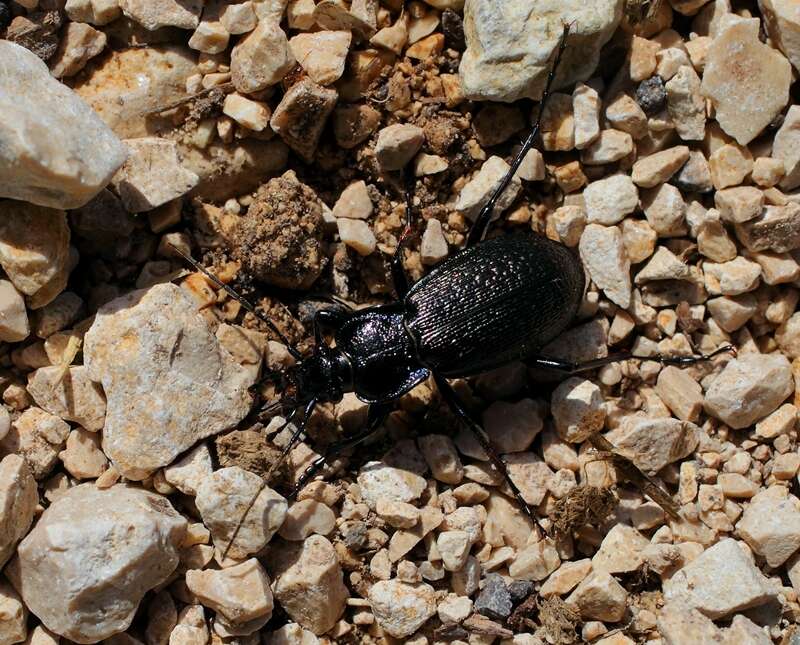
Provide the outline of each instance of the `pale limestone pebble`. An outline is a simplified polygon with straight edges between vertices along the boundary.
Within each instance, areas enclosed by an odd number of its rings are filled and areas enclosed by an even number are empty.
[[[340,238],[346,245],[354,250],[361,256],[367,256],[373,253],[377,247],[377,240],[372,230],[367,223],[361,220],[355,220],[344,218],[336,220]]]
[[[83,69],[88,61],[102,52],[105,47],[107,38],[104,33],[93,28],[87,24],[79,22],[68,22],[61,34],[61,38],[57,51],[49,62],[51,73],[55,78],[60,78],[73,76]]]
[[[391,51],[397,55],[401,55],[405,46],[409,41],[409,27],[410,21],[407,14],[402,14],[393,25],[381,28],[375,35],[370,38],[370,43],[378,47],[382,47]]]
[[[753,182],[762,188],[771,188],[777,185],[783,178],[786,172],[785,165],[783,160],[769,157],[759,157],[754,160],[752,175]]]
[[[220,552],[227,551],[232,558],[243,558],[262,549],[282,525],[286,516],[288,505],[283,497],[264,484],[264,480],[256,474],[235,466],[218,470],[202,482],[198,488],[195,502],[205,525],[209,528],[214,543]]]
[[[612,301],[619,306],[627,309],[631,303],[631,296],[630,263],[626,255],[621,232],[617,227],[607,227],[596,224],[588,224],[584,230],[579,243],[580,256],[592,280],[605,294]]]
[[[430,618],[435,615],[437,610],[436,599],[433,587],[424,583],[410,584],[394,580],[376,582],[370,589],[368,597],[370,606],[379,626],[386,632],[395,638],[403,639],[413,634]]]
[[[717,483],[721,487],[726,498],[747,499],[752,498],[758,491],[760,487],[756,483],[739,473],[720,473],[717,479]]]
[[[37,336],[44,339],[66,328],[78,319],[83,312],[84,302],[77,294],[68,291],[61,293],[53,300],[38,311],[34,331]]]
[[[717,220],[709,220],[702,227],[697,237],[698,245],[698,250],[701,254],[718,263],[723,263],[734,259],[737,254],[737,249],[735,244],[730,238],[721,222]]]
[[[544,598],[548,598],[554,596],[563,596],[573,589],[592,572],[592,561],[587,558],[580,560],[563,562],[547,579],[542,586],[538,594]]]
[[[358,11],[358,9],[365,9],[366,2],[354,2],[349,12],[347,7],[333,0],[323,0],[317,4],[314,13],[314,19],[319,26],[326,30],[352,30],[363,40],[369,40],[376,32],[374,9],[371,17],[364,11]]]
[[[796,427],[798,415],[798,410],[796,406],[790,403],[786,403],[780,407],[771,414],[756,424],[755,431],[757,436],[766,439],[774,439],[779,436],[790,432]]]
[[[638,189],[628,175],[622,174],[617,174],[591,183],[583,190],[583,195],[588,222],[597,224],[608,225],[616,224],[635,211],[638,205],[639,199]]]
[[[562,382],[554,391],[551,400],[551,410],[555,423],[556,431],[563,440],[572,443],[581,443],[601,428],[605,417],[604,401],[599,387],[591,381],[580,377],[572,377]]]
[[[662,609],[658,616],[658,628],[665,641],[666,645],[682,645],[686,643],[707,644],[723,643],[720,629],[708,618],[696,609],[680,600],[668,602]]]
[[[321,635],[331,629],[343,614],[349,593],[343,582],[343,573],[333,546],[324,536],[312,535],[300,545],[293,547],[287,554],[280,556],[273,566],[277,568],[273,590],[275,597],[291,618],[301,626],[317,635]]]
[[[715,204],[722,219],[727,222],[737,224],[743,223],[754,219],[761,214],[764,204],[764,192],[754,187],[746,186],[740,186],[716,191],[715,196]]]
[[[703,407],[703,396],[702,387],[685,371],[673,366],[666,366],[659,374],[655,390],[659,397],[678,418],[686,422],[694,422],[698,420]]]
[[[33,531],[19,544],[17,559],[11,564],[12,578],[25,603],[52,631],[71,640],[87,643],[96,642],[128,628],[142,598],[147,591],[165,582],[178,565],[178,549],[186,530],[187,523],[172,507],[167,499],[153,493],[120,485],[101,491],[92,484],[83,484],[65,492],[47,508]],[[111,556],[116,566],[109,568],[107,564]]]
[[[757,251],[770,250],[780,253],[791,252],[800,246],[800,206],[792,201],[782,206],[772,205],[765,206],[760,215],[756,218],[735,227],[737,238],[749,251]]]
[[[698,192],[705,193],[713,190],[713,184],[709,164],[704,154],[699,151],[692,151],[688,160],[675,177],[675,182],[678,187],[687,192]]]
[[[101,387],[90,378],[89,372],[85,366],[72,366],[65,370],[59,366],[41,367],[29,375],[27,390],[37,404],[43,409],[68,421],[74,421],[90,431],[97,431],[103,428],[106,414],[106,401]]]
[[[645,220],[638,220],[630,218],[626,218],[621,225],[623,245],[627,256],[631,264],[639,264],[651,256],[654,252],[657,238],[657,234],[650,224]]]
[[[713,619],[723,618],[741,610],[762,605],[775,600],[776,591],[756,566],[746,546],[729,537],[708,548],[696,558],[673,575],[664,585],[664,596],[667,603],[681,602],[696,609],[704,615]]]
[[[388,465],[379,461],[373,461],[365,464],[360,470],[357,478],[363,500],[374,511],[380,498],[407,503],[419,499],[426,487],[426,479],[410,471]]]
[[[445,158],[438,155],[429,155],[425,153],[419,153],[414,160],[414,172],[416,177],[419,177],[438,174],[444,171],[449,167],[449,163]],[[542,161],[541,167],[544,172],[544,165]],[[521,168],[518,173],[522,172]]]
[[[118,0],[67,0],[64,9],[71,21],[78,23],[89,23],[97,26],[101,26],[109,23],[116,19],[121,15],[121,11]]]
[[[286,144],[308,163],[313,159],[321,135],[328,117],[333,110],[338,99],[338,94],[336,90],[322,87],[309,79],[303,79],[291,87],[285,94],[276,108],[270,121],[271,128],[279,134]]]
[[[104,122],[120,137],[131,138],[148,136],[153,133],[153,112],[186,97],[186,80],[197,72],[196,58],[191,50],[175,46],[150,46],[145,48],[137,47],[112,52],[107,56],[92,61],[91,75],[81,76],[75,88],[76,93],[93,108]]]
[[[554,239],[571,248],[576,247],[579,243],[582,234],[587,222],[587,214],[584,207],[576,205],[565,205],[557,209],[547,217],[547,236]]]
[[[466,619],[472,612],[473,602],[469,598],[450,593],[443,600],[438,603],[437,612],[439,619],[446,624],[459,623]]]
[[[30,335],[30,324],[23,296],[9,280],[0,280],[0,339],[4,342],[20,342]]]
[[[444,435],[431,434],[423,436],[418,439],[419,448],[431,470],[432,475],[436,480],[453,485],[461,482],[464,475],[463,466],[459,457],[452,439]]]
[[[25,641],[25,645],[59,645],[60,641],[59,636],[55,634],[42,625],[38,625],[30,631],[26,640]]]
[[[377,501],[375,511],[379,517],[395,528],[402,529],[408,529],[413,527],[420,521],[420,510],[411,504],[383,497],[379,497]]]
[[[335,82],[342,76],[352,37],[350,31],[324,31],[313,33],[301,33],[291,38],[289,43],[293,56],[312,80],[321,85],[329,85]]]
[[[701,80],[697,74],[691,66],[685,65],[679,68],[677,72],[666,84],[668,112],[675,125],[679,137],[683,140],[702,140],[705,135],[706,117],[705,100],[701,93]]]
[[[230,38],[230,34],[220,20],[202,20],[197,26],[194,32],[187,43],[190,48],[207,54],[218,54],[224,52],[227,48]]]
[[[232,427],[248,413],[251,404],[247,389],[254,375],[245,371],[219,342],[203,317],[198,314],[196,301],[184,290],[173,284],[161,284],[144,291],[133,292],[101,307],[85,337],[84,362],[92,380],[102,383],[107,399],[107,410],[104,431],[104,451],[121,473],[128,478],[142,479],[155,470],[169,464],[181,453],[205,438]]]
[[[336,517],[333,511],[325,504],[311,499],[296,501],[289,508],[284,521],[279,530],[279,534],[282,538],[293,541],[303,541],[311,534],[328,535],[334,530],[336,524]]]
[[[32,524],[39,500],[36,482],[24,458],[15,454],[8,454],[0,462],[0,569],[11,558],[18,543],[27,533]]]
[[[483,163],[479,172],[463,187],[455,205],[456,209],[462,212],[465,216],[474,221],[480,211],[488,201],[501,181],[511,168],[501,157],[493,156]],[[493,219],[499,217],[513,202],[521,189],[521,181],[515,177],[498,201],[493,213]]]
[[[609,573],[592,573],[584,579],[565,601],[577,609],[584,620],[599,620],[607,622],[617,622],[623,619],[625,613],[628,593]]]
[[[197,27],[203,6],[202,0],[188,0],[184,1],[172,0],[119,0],[119,4],[125,16],[140,24],[148,30],[153,31],[162,27],[172,26],[184,29],[193,29]]]
[[[573,96],[555,91],[550,97],[542,114],[540,128],[543,149],[549,151],[568,151],[575,148],[575,124],[573,110]]]
[[[71,90],[54,79],[45,65],[35,54],[11,42],[3,41],[0,45],[0,56],[6,63],[0,76],[0,107],[7,117],[0,135],[4,150],[0,168],[0,196],[26,201],[53,208],[76,208],[85,204],[102,189],[125,159],[126,151],[121,142],[86,104]]]
[[[350,184],[346,187],[333,207],[333,214],[336,218],[363,219],[367,219],[373,214],[373,206],[366,183],[362,180],[359,180]]]
[[[555,546],[551,540],[545,539],[533,543],[518,551],[515,558],[509,567],[509,575],[516,580],[540,581],[545,579],[561,566],[561,560]]]
[[[770,567],[778,567],[788,560],[800,547],[800,501],[783,486],[775,485],[755,495],[745,509],[744,513],[736,526],[737,533],[756,553],[764,558]]]
[[[203,605],[212,609],[234,624],[240,624],[271,615],[273,607],[273,599],[268,576],[258,560],[252,558],[240,564],[220,570],[190,570],[186,572],[186,584],[190,592],[194,594]]]
[[[460,571],[464,566],[469,556],[472,543],[469,535],[466,531],[458,530],[447,530],[439,533],[437,537],[436,544],[438,552],[447,571]]]
[[[64,212],[16,201],[7,201],[2,204],[3,216],[0,226],[0,264],[15,288],[29,298],[28,305],[32,308],[32,301],[37,299],[37,309],[47,305],[66,287],[69,271],[69,250],[70,232]]]
[[[601,100],[597,90],[583,83],[577,83],[572,95],[572,107],[574,123],[574,147],[579,150],[583,150],[593,143],[600,136],[600,122]]]
[[[584,149],[581,154],[581,162],[587,165],[600,165],[612,163],[619,161],[632,153],[634,149],[633,139],[629,133],[609,128],[601,131],[597,139]]]
[[[791,190],[800,185],[800,152],[797,151],[800,139],[800,106],[792,105],[789,109],[780,128],[775,135],[771,156],[776,161],[782,162],[784,176],[777,184],[784,190]]]
[[[511,102],[523,97],[541,98],[553,55],[563,31],[563,24],[574,24],[572,36],[585,45],[580,48],[566,48],[555,85],[561,87],[589,78],[597,66],[601,47],[608,41],[619,23],[622,15],[622,3],[618,0],[604,0],[591,6],[572,0],[560,4],[557,11],[549,11],[547,3],[538,0],[532,3],[509,3],[496,0],[489,2],[477,2],[469,0],[464,7],[464,28],[467,45],[460,67],[460,74],[467,97],[472,99]],[[508,57],[509,50],[517,52],[513,58]]]
[[[697,448],[701,430],[693,423],[671,418],[644,419],[631,417],[606,436],[619,452],[633,461],[640,469],[649,474],[655,474],[665,466],[688,456]]]
[[[714,186],[717,190],[740,185],[753,170],[753,159],[748,149],[733,144],[724,144],[715,150],[709,157],[709,165]]]
[[[62,449],[70,431],[70,426],[57,416],[48,413],[36,407],[28,407],[12,424],[7,434],[0,442],[0,448],[7,453],[16,453],[25,459],[33,475],[37,480],[41,480],[52,470],[58,459],[58,453]]]
[[[422,15],[416,16],[412,16],[409,21],[408,30],[408,43],[415,43],[430,35],[436,30],[440,23],[440,18],[438,12],[434,11],[430,11]]]
[[[68,473],[77,480],[98,478],[108,467],[108,460],[100,448],[100,437],[97,433],[89,432],[81,428],[72,431],[67,438],[65,450],[60,452],[59,457]]]
[[[10,645],[15,643],[28,642],[28,633],[26,625],[28,618],[28,611],[14,588],[3,579],[0,583],[0,642]]]
[[[705,283],[706,288],[711,294],[733,296],[753,291],[759,284],[761,273],[761,266],[740,256],[732,260],[721,264],[706,262],[703,267]]]
[[[760,20],[753,19],[740,21],[730,26],[715,38],[709,49],[705,65],[702,86],[703,93],[712,100],[715,108],[715,117],[725,132],[736,139],[741,145],[745,145],[755,138],[785,107],[789,99],[789,87],[791,83],[791,65],[778,51],[758,40]]]
[[[678,72],[683,67],[689,67],[691,62],[684,47],[664,47],[656,55],[657,65],[655,73],[665,81],[670,81]]]
[[[414,158],[425,140],[423,129],[410,124],[395,124],[384,128],[379,132],[375,150],[375,155],[383,171],[393,171],[402,169],[406,164]]]
[[[749,252],[749,257],[754,260],[761,266],[762,274],[762,278],[767,285],[775,285],[789,283],[796,281],[800,276],[800,266],[794,258],[788,253],[777,253],[769,251],[763,251],[759,252]]]
[[[304,629],[299,625],[295,623],[288,623],[279,629],[263,635],[265,645],[318,645],[320,642],[314,633]]]
[[[652,188],[669,180],[686,162],[689,158],[689,148],[685,146],[677,146],[651,154],[636,161],[632,169],[632,178],[635,184],[644,188]]]
[[[168,645],[207,645],[210,636],[204,608],[197,601],[187,590],[187,600],[190,604],[184,607],[177,616],[175,625],[173,626],[168,638]]]
[[[734,332],[742,327],[754,316],[758,309],[756,298],[751,294],[745,294],[738,296],[712,298],[706,304],[709,312],[720,328],[729,333]]]
[[[269,106],[265,103],[247,98],[235,92],[226,95],[223,105],[223,113],[231,118],[240,125],[250,130],[257,132],[261,132],[268,126],[271,113]]]
[[[427,221],[425,230],[423,234],[420,246],[420,250],[421,260],[424,265],[432,266],[445,259],[449,253],[449,248],[448,243],[443,233],[441,222],[434,218],[432,218]]]
[[[665,183],[658,187],[642,193],[642,207],[649,223],[660,237],[672,237],[686,235],[686,204],[680,191],[673,185]]]
[[[453,510],[445,516],[439,527],[443,530],[456,530],[466,532],[471,543],[476,543],[480,541],[481,537],[481,526],[485,518],[484,513],[479,513],[477,508],[472,507],[460,507]]]
[[[220,17],[220,21],[227,32],[232,35],[238,35],[250,32],[257,26],[258,20],[253,8],[253,2],[247,1],[235,4],[229,4],[223,8]]]
[[[637,274],[634,280],[635,284],[639,285],[654,281],[675,279],[680,280],[692,280],[692,275],[691,268],[683,262],[666,247],[660,245],[648,262]]]
[[[538,403],[531,399],[526,398],[514,403],[495,401],[485,410],[482,417],[484,428],[492,444],[498,452],[503,453],[521,452],[528,449],[543,427],[543,422],[541,409]],[[478,452],[473,452],[470,456],[483,459],[488,459],[481,448]],[[459,435],[458,440],[462,440],[465,436],[463,430]],[[464,446],[464,441],[460,441],[460,447]]]
[[[213,463],[210,450],[206,442],[201,442],[182,457],[170,465],[164,468],[163,473],[167,482],[186,495],[195,496],[201,484],[213,475]]]
[[[296,63],[296,61],[285,33],[277,23],[265,20],[259,22],[257,26],[240,40],[232,50],[230,66],[231,79],[237,91],[247,94],[263,90],[280,82]]]

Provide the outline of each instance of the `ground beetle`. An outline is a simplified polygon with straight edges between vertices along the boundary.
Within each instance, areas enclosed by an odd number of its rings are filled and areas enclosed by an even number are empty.
[[[286,424],[302,409],[304,414],[281,456],[282,460],[297,443],[316,404],[340,401],[347,391],[370,404],[366,429],[331,446],[326,454],[315,461],[300,478],[292,493],[293,497],[329,459],[367,439],[382,424],[397,399],[424,380],[432,376],[445,402],[475,436],[498,471],[502,474],[527,516],[537,521],[481,426],[468,410],[447,379],[468,377],[518,360],[572,374],[631,358],[658,360],[664,364],[687,365],[712,356],[681,357],[639,356],[624,353],[580,364],[535,355],[540,348],[563,332],[573,320],[584,293],[585,282],[582,264],[564,245],[534,234],[502,236],[482,242],[496,204],[538,136],[542,113],[570,30],[566,25],[539,107],[538,119],[508,172],[478,216],[466,239],[465,248],[440,264],[415,284],[410,285],[402,263],[402,250],[411,229],[412,189],[406,189],[406,226],[391,262],[391,272],[398,300],[392,303],[358,310],[319,310],[314,317],[315,351],[306,359],[282,337],[298,364],[283,375],[296,392],[295,407]],[[185,258],[279,334],[275,326],[227,286],[189,258]],[[336,347],[329,347],[323,340],[323,330],[333,331]]]

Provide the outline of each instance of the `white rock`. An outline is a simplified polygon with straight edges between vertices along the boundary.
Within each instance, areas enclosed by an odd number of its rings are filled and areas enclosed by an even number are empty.
[[[488,202],[498,185],[511,168],[501,157],[493,156],[484,162],[480,170],[464,187],[459,195],[455,207],[471,220],[475,219],[484,205]],[[513,202],[521,189],[521,182],[515,176],[497,203],[493,213],[493,219],[499,217]]]
[[[11,454],[4,457],[0,463],[0,568],[2,568],[12,555],[18,543],[27,533],[33,521],[35,512],[39,499],[35,480],[24,459],[17,454]]]
[[[320,641],[312,632],[305,630],[299,625],[295,623],[288,623],[279,629],[272,632],[267,637],[265,633],[266,643],[269,645],[318,645]]]
[[[580,256],[591,277],[592,281],[603,291],[608,298],[621,307],[627,309],[631,303],[631,296],[630,263],[626,255],[621,233],[618,228],[602,226],[597,224],[588,224],[584,230],[579,243]]]
[[[64,467],[71,476],[77,480],[99,478],[107,468],[109,462],[100,448],[100,436],[96,433],[90,432],[82,428],[78,428],[70,433],[67,439],[65,450],[59,453],[59,457],[64,464]]]
[[[761,273],[761,266],[740,256],[732,260],[721,264],[707,263],[703,266],[705,283],[706,288],[710,293],[734,296],[753,291],[759,284]]]
[[[213,470],[212,457],[207,443],[203,442],[193,448],[185,455],[175,462],[164,469],[164,476],[167,481],[185,494],[193,496],[197,494],[199,487],[212,476]]]
[[[443,233],[441,222],[434,218],[432,218],[427,221],[425,230],[423,234],[420,246],[420,253],[423,264],[428,265],[434,265],[441,261],[449,255],[449,248],[448,243]]]
[[[287,540],[301,541],[313,534],[328,535],[336,528],[336,517],[333,511],[324,503],[311,499],[305,499],[296,502],[289,507],[286,517],[279,531],[280,536]]]
[[[238,42],[231,52],[231,69],[232,81],[237,90],[245,94],[257,92],[280,82],[296,62],[285,34],[277,23],[270,21],[260,21],[257,27]]]
[[[664,183],[658,188],[644,192],[642,196],[642,206],[648,222],[660,237],[671,237],[683,235],[686,231],[685,219],[686,209],[686,204],[680,190],[671,184]]]
[[[393,467],[378,461],[373,461],[365,464],[361,469],[357,479],[364,500],[374,511],[380,498],[403,502],[411,502],[419,498],[426,487],[426,480],[413,472]]]
[[[223,52],[227,49],[230,38],[230,34],[224,26],[219,20],[202,20],[198,25],[188,42],[188,46],[193,49],[208,54],[218,54]]]
[[[420,518],[420,510],[411,504],[385,498],[379,498],[376,505],[376,514],[393,527],[403,529],[411,528],[419,522]]]
[[[704,406],[706,411],[735,429],[745,428],[762,419],[778,407],[794,390],[794,382],[789,361],[781,354],[745,354],[737,359],[731,360],[711,384],[706,392]]]
[[[25,642],[31,645],[40,645],[34,642],[35,635],[31,633],[30,640],[26,639],[27,632],[26,625],[28,614],[27,610],[16,591],[7,583],[3,579],[0,583],[0,642],[9,644]],[[50,645],[45,642],[41,645]],[[51,641],[54,645],[58,643]]]
[[[785,562],[800,548],[800,500],[790,493],[782,486],[774,486],[761,492],[751,499],[736,527],[737,533],[756,553],[765,558],[769,566],[773,568],[781,566]]]
[[[182,165],[178,156],[177,146],[174,141],[156,137],[145,137],[137,139],[128,139],[124,141],[129,150],[129,157],[114,177],[112,183],[127,210],[133,213],[151,210],[159,206],[182,196],[191,190],[199,181],[199,177]]]
[[[711,620],[694,608],[681,601],[674,601],[667,604],[662,610],[658,618],[658,624],[659,632],[665,637],[667,645],[678,645],[684,643],[723,643],[721,632]]]
[[[592,572],[604,572],[612,574],[636,571],[643,564],[643,552],[650,544],[649,540],[635,529],[624,524],[618,523],[605,535],[599,549],[592,559]]]
[[[539,99],[543,91],[553,54],[558,45],[565,23],[574,25],[570,38],[581,43],[581,47],[566,47],[556,83],[557,88],[590,78],[598,63],[600,49],[609,39],[620,22],[623,4],[621,0],[605,0],[589,5],[573,0],[562,1],[555,10],[545,1],[510,2],[502,0],[467,0],[464,9],[464,29],[468,46],[459,68],[466,96],[472,99],[511,102],[523,97]]]
[[[386,171],[394,171],[402,169],[409,161],[414,158],[424,142],[424,133],[422,129],[411,124],[396,124],[380,129],[375,147],[375,156],[382,169]]]
[[[700,430],[695,424],[671,418],[658,418],[654,419],[632,417],[606,436],[620,453],[633,460],[637,467],[649,474],[655,474],[665,466],[691,454],[698,445]]]
[[[107,398],[107,414],[104,429],[104,450],[120,472],[129,479],[142,479],[158,468],[169,465],[175,457],[201,440],[233,426],[249,412],[250,400],[247,389],[253,378],[252,373],[245,371],[219,342],[205,320],[198,314],[196,301],[184,290],[172,284],[161,284],[144,291],[135,292],[102,306],[85,338],[84,361],[92,379],[102,384]]]
[[[550,539],[535,542],[519,552],[509,567],[509,575],[516,580],[526,580],[537,581],[544,580],[560,566],[561,562],[557,550]]]
[[[60,43],[55,55],[50,59],[49,63],[52,75],[57,78],[73,76],[86,66],[87,61],[101,53],[105,47],[107,39],[105,33],[94,29],[87,24],[76,22],[69,22],[62,31]]]
[[[107,24],[118,18],[121,14],[118,0],[67,0],[64,8],[66,13],[73,22],[84,22],[99,26]]]
[[[515,403],[499,401],[492,403],[484,412],[482,417],[484,428],[496,450],[502,453],[522,452],[528,449],[543,427],[543,422],[541,408],[535,400],[525,398]],[[481,458],[488,458],[481,451]]]
[[[220,19],[227,32],[233,35],[237,35],[250,32],[257,26],[258,20],[253,9],[253,3],[248,0],[237,4],[230,4],[224,7],[220,16]]]
[[[273,608],[273,599],[268,576],[258,560],[252,558],[237,565],[220,570],[190,570],[186,572],[186,584],[189,591],[194,594],[203,605],[212,609],[235,625],[270,616]]]
[[[357,220],[346,218],[339,218],[336,221],[340,239],[346,245],[362,256],[367,256],[373,253],[377,247],[377,240],[368,223],[362,220]]]
[[[600,126],[599,122],[601,105],[600,97],[596,90],[582,83],[578,83],[573,93],[574,137],[575,148],[582,151],[594,142],[600,134]]]
[[[363,219],[367,219],[373,214],[373,205],[366,184],[363,180],[359,180],[348,185],[342,192],[339,198],[333,207],[333,214],[336,218]]]
[[[187,523],[172,507],[167,499],[144,490],[118,485],[101,491],[92,484],[83,484],[63,493],[46,510],[34,529],[18,546],[19,558],[12,563],[12,578],[25,603],[48,628],[66,638],[79,643],[94,643],[128,629],[144,593],[167,580],[179,563],[178,549],[186,531]]]
[[[464,473],[462,464],[452,439],[444,435],[431,434],[419,437],[418,442],[419,448],[432,472],[433,477],[439,481],[450,484],[457,484],[461,482]]]
[[[101,387],[92,380],[85,366],[72,366],[65,370],[57,366],[42,367],[29,375],[28,392],[41,408],[68,421],[74,421],[90,431],[103,429],[106,412],[106,402]]]
[[[583,194],[589,223],[608,225],[616,224],[635,211],[638,205],[639,199],[638,189],[629,176],[625,174],[617,174],[591,183],[585,188]]]
[[[789,109],[780,128],[775,135],[772,151],[772,158],[783,162],[785,174],[779,184],[782,189],[787,190],[793,189],[800,185],[800,106],[792,105]]]
[[[449,594],[446,598],[440,602],[437,608],[437,612],[440,620],[444,623],[460,623],[470,615],[472,611],[473,603],[471,599],[453,594]]]
[[[240,125],[250,130],[257,132],[263,131],[269,124],[269,120],[271,115],[271,111],[268,105],[260,101],[255,101],[234,92],[226,95],[223,107],[223,113],[230,117]]]
[[[119,0],[119,5],[125,15],[149,30],[153,31],[162,27],[171,26],[187,29],[193,29],[197,27],[203,6],[203,0]]]
[[[24,299],[11,282],[7,280],[0,280],[0,340],[7,342],[18,342],[27,338],[30,333],[30,326]]]
[[[377,582],[370,589],[368,597],[372,611],[380,627],[392,636],[402,639],[411,635],[419,629],[426,621],[436,613],[436,601],[433,587],[424,583],[410,584],[394,580]]]
[[[70,426],[58,417],[33,406],[26,409],[12,424],[7,434],[0,442],[0,448],[7,453],[16,453],[25,459],[35,478],[40,481],[50,472],[57,461],[59,452],[63,446],[70,432]]]
[[[447,531],[442,531],[437,538],[436,545],[445,567],[446,571],[457,571],[462,569],[466,563],[472,543],[467,532],[460,530],[451,530]]]
[[[321,31],[314,33],[302,33],[291,38],[289,42],[294,57],[300,65],[313,80],[321,85],[328,85],[335,82],[342,76],[352,37],[350,31]]]
[[[126,158],[126,148],[92,110],[71,90],[53,78],[45,64],[34,54],[22,47],[7,41],[0,41],[0,59],[4,61],[0,76],[0,110],[5,116],[0,127],[0,196],[29,202],[53,208],[76,208],[84,205],[104,187]]]
[[[210,531],[215,545],[221,554],[227,550],[230,557],[241,559],[261,550],[281,526],[286,516],[288,505],[283,497],[264,484],[264,480],[256,474],[235,466],[219,469],[199,485],[195,502],[205,525]]]
[[[581,161],[587,165],[600,165],[612,163],[622,160],[633,152],[634,147],[632,138],[630,134],[611,128],[601,130],[599,137],[582,152]]]
[[[578,608],[582,618],[589,620],[599,620],[607,622],[616,622],[621,621],[625,613],[628,593],[609,573],[592,573],[581,582],[568,598],[566,602]]]
[[[670,580],[664,583],[664,597],[668,602],[679,601],[697,609],[706,616],[713,619],[723,618],[741,610],[762,605],[775,599],[777,594],[746,552],[746,548],[733,539],[727,538],[707,549],[695,559],[672,576]]]
[[[670,117],[675,124],[677,133],[682,140],[702,140],[705,135],[706,117],[705,100],[701,92],[701,82],[699,77],[691,66],[683,65],[678,71],[666,84],[668,110]]]

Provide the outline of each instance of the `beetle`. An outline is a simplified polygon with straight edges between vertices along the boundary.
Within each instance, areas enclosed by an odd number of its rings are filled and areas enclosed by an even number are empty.
[[[295,409],[283,425],[287,425],[302,408],[303,416],[265,481],[299,440],[317,403],[340,401],[348,391],[370,405],[364,430],[330,446],[326,454],[313,462],[298,480],[289,497],[294,497],[329,459],[369,438],[385,420],[395,401],[422,381],[432,377],[444,401],[473,434],[508,485],[524,513],[539,524],[489,438],[447,379],[470,377],[517,360],[525,360],[527,364],[574,374],[626,359],[660,360],[662,364],[687,365],[711,358],[729,347],[705,356],[637,356],[627,352],[579,364],[538,355],[537,351],[564,331],[572,323],[584,294],[585,280],[582,264],[565,245],[534,234],[502,236],[483,241],[496,205],[538,136],[543,111],[569,34],[569,26],[565,26],[539,107],[537,120],[511,167],[481,210],[467,236],[464,248],[411,285],[403,267],[402,251],[412,227],[412,177],[406,190],[406,224],[390,265],[397,301],[358,310],[321,309],[314,316],[315,350],[304,358],[271,323],[235,292],[189,258],[185,258],[280,335],[298,363],[281,376],[296,390]],[[324,330],[334,333],[335,346],[324,343]]]

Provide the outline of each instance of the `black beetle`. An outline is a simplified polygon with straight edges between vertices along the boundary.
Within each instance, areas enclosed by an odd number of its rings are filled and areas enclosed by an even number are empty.
[[[543,111],[570,28],[566,25],[539,107],[538,119],[508,172],[478,216],[461,251],[444,261],[416,283],[410,286],[402,262],[402,249],[411,227],[411,189],[406,190],[406,226],[390,266],[398,301],[359,310],[321,310],[314,316],[315,352],[306,359],[286,342],[298,365],[282,375],[296,390],[295,409],[286,424],[303,408],[304,415],[282,453],[281,459],[296,445],[316,404],[340,401],[347,391],[370,404],[366,429],[331,446],[325,456],[316,460],[299,479],[292,493],[293,497],[330,458],[368,438],[382,424],[396,400],[426,378],[433,377],[442,396],[456,415],[467,425],[508,484],[526,515],[537,521],[478,421],[474,419],[446,379],[469,377],[523,358],[528,364],[573,373],[595,369],[609,363],[632,358],[659,360],[665,364],[685,365],[711,357],[642,357],[620,354],[580,364],[535,355],[537,350],[564,331],[574,318],[585,289],[584,270],[579,260],[564,245],[534,234],[502,236],[482,242],[496,204],[538,136]],[[185,258],[275,331],[274,325],[226,285],[214,278],[193,260]],[[329,347],[323,340],[323,330],[333,331],[336,347]]]

